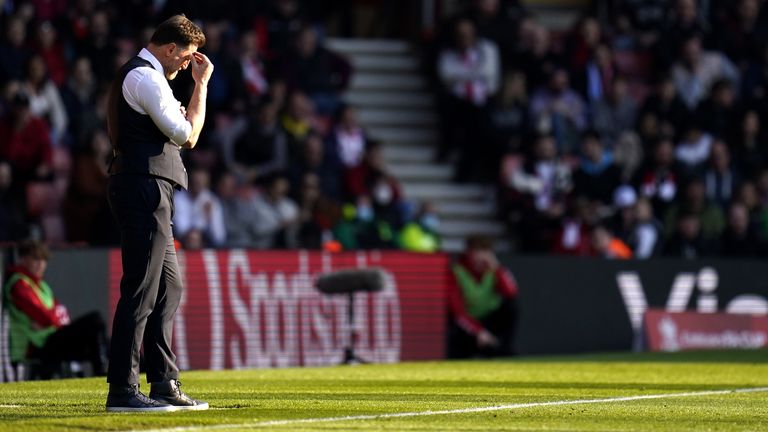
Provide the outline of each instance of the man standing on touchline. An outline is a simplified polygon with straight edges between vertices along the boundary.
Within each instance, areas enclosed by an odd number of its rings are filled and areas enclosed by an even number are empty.
[[[120,297],[114,316],[107,381],[110,386],[105,408],[110,412],[160,412],[187,409],[199,410],[208,408],[208,404],[191,398],[180,390],[179,373],[171,347],[173,322],[181,297],[182,287],[171,226],[174,188],[187,188],[187,174],[180,156],[180,148],[194,149],[204,123],[208,82],[214,69],[210,60],[196,50],[205,44],[205,37],[201,29],[183,15],[176,15],[161,23],[155,31],[148,46],[120,68],[109,94],[108,129],[113,148],[108,194],[109,203],[120,230],[123,273],[120,286]],[[186,110],[174,96],[168,82],[189,67],[195,83],[193,94]],[[143,341],[147,380],[152,386],[148,397],[139,391],[139,358]]]

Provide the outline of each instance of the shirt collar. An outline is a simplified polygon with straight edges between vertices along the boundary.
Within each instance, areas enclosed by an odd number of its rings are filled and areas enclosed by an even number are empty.
[[[145,48],[143,48],[138,55],[141,58],[150,62],[157,71],[164,75],[164,70],[161,64],[157,58],[149,51]]]

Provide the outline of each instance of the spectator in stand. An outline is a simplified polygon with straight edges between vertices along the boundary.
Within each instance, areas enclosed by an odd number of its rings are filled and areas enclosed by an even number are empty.
[[[718,80],[713,83],[709,97],[698,106],[696,113],[697,117],[701,119],[701,123],[706,131],[712,135],[723,139],[727,139],[733,137],[743,110],[739,106],[736,101],[735,89],[732,83],[727,80]]]
[[[700,119],[694,117],[688,120],[688,124],[681,129],[683,133],[680,140],[675,149],[675,157],[680,165],[681,173],[688,177],[694,177],[699,176],[704,165],[709,158],[714,138],[708,133],[704,131]]]
[[[666,25],[663,31],[658,45],[661,65],[666,66],[671,65],[679,53],[676,51],[686,40],[691,34],[705,35],[709,30],[709,24],[705,21],[704,16],[699,9],[698,0],[675,0],[674,6],[669,12]]]
[[[574,87],[582,96],[591,107],[610,93],[613,81],[619,72],[614,60],[614,56],[610,47],[606,44],[599,44],[591,54],[585,65],[578,69],[574,69]]]
[[[27,64],[27,74],[23,89],[30,99],[30,112],[33,116],[44,119],[48,122],[51,133],[51,142],[55,145],[59,145],[61,140],[66,132],[68,121],[67,113],[57,87],[52,80],[48,77],[45,63],[42,57],[38,55],[33,55],[29,60]]]
[[[195,243],[191,239],[199,235],[205,247],[218,247],[223,246],[226,240],[226,228],[224,224],[224,217],[222,207],[218,198],[210,189],[210,177],[207,171],[198,168],[191,171],[188,190],[181,190],[174,194],[174,206],[173,225],[175,236],[180,239],[184,246],[188,247]]]
[[[285,132],[288,139],[288,153],[291,160],[295,159],[295,155],[300,153],[301,144],[311,133],[316,131],[314,115],[315,115],[315,110],[313,102],[302,91],[295,91],[290,94],[285,111],[280,117],[280,124]]]
[[[633,246],[634,257],[638,259],[648,259],[659,254],[662,244],[662,237],[663,231],[661,223],[654,215],[651,203],[648,199],[642,198],[635,205],[636,221],[631,239],[631,243]]]
[[[240,37],[240,56],[239,60],[244,90],[250,99],[258,99],[268,94],[269,86],[266,65],[259,48],[259,38],[257,33],[253,31],[247,31]]]
[[[536,89],[547,85],[547,80],[560,66],[561,60],[553,49],[550,34],[548,29],[531,18],[521,20],[520,24],[516,59],[513,64],[521,66],[526,76],[529,93]]]
[[[14,16],[6,22],[5,40],[0,45],[0,83],[4,83],[11,80],[22,80],[24,77],[24,69],[30,54],[25,45],[26,37],[26,29],[24,21],[19,16]]]
[[[106,199],[108,178],[107,167],[107,161],[110,157],[112,148],[105,130],[98,130],[91,136],[89,148],[80,150],[74,160],[69,183],[69,188],[64,204],[64,216],[67,234],[66,239],[71,242],[87,242],[91,244],[103,244],[109,232],[114,232],[109,224],[112,220],[109,207]]]
[[[362,161],[369,140],[365,132],[358,122],[355,109],[351,106],[347,105],[342,105],[337,112],[336,125],[328,138],[328,147],[331,153],[331,157],[337,157],[343,167],[348,169],[359,165]]]
[[[551,253],[558,255],[581,256],[588,256],[592,255],[591,232],[592,227],[596,225],[598,217],[597,205],[585,199],[577,199],[571,205],[566,213],[560,220],[560,227],[552,242]]]
[[[483,168],[483,163],[489,163],[494,153],[487,132],[487,107],[490,100],[499,88],[501,71],[498,48],[493,42],[477,37],[475,24],[470,19],[459,19],[455,25],[453,44],[440,52],[438,62],[438,73],[445,95],[445,102],[442,106],[442,137],[438,157],[445,160],[454,149],[459,149],[459,161],[456,174],[457,179],[462,181],[473,180],[483,172],[490,171]]]
[[[509,152],[522,152],[523,144],[529,135],[530,120],[528,110],[528,97],[526,87],[525,75],[519,70],[506,75],[503,82],[502,89],[495,99],[490,109],[490,117],[491,129],[494,136],[494,145],[500,156]]]
[[[52,148],[47,125],[43,120],[33,116],[30,112],[30,103],[28,95],[18,90],[12,97],[9,110],[0,121],[0,158],[8,161],[14,168],[15,178],[19,180],[18,186],[22,188],[31,180],[42,180],[50,178],[52,171]]]
[[[50,21],[42,21],[37,24],[35,52],[43,58],[51,79],[57,87],[61,87],[66,81],[68,74],[68,66],[64,52],[64,47],[58,39],[58,33],[56,29]]]
[[[588,131],[583,135],[582,148],[582,158],[578,168],[574,174],[574,195],[583,197],[600,202],[606,205],[611,204],[615,187],[620,183],[621,171],[614,163],[612,152],[605,149],[600,137],[595,131]]]
[[[69,129],[70,149],[77,150],[86,147],[88,138],[83,130],[83,118],[87,116],[87,112],[95,110],[97,84],[93,75],[92,67],[89,59],[85,57],[80,57],[74,63],[71,74],[64,85],[61,91],[61,97],[67,113]]]
[[[514,52],[514,44],[517,34],[517,21],[518,17],[522,12],[517,4],[511,5],[508,3],[518,3],[502,0],[473,0],[468,16],[474,23],[477,29],[479,36],[495,43],[499,48],[501,55],[502,61],[509,59]]]
[[[660,35],[660,31],[664,26],[669,6],[669,0],[628,0],[620,2],[621,10],[621,18],[626,17],[631,28],[634,37],[641,47],[650,47],[658,42]]]
[[[311,174],[318,178],[320,191],[324,197],[337,201],[342,198],[342,167],[337,157],[335,157],[331,147],[326,147],[320,135],[312,132],[303,143],[302,153],[289,167],[289,177],[293,190],[292,195],[298,195],[296,190],[302,183],[306,175]]]
[[[765,138],[765,134],[763,130],[759,114],[754,110],[750,109],[745,112],[741,120],[740,127],[736,134],[732,142],[736,164],[741,170],[743,175],[748,178],[756,176],[759,172],[761,168],[768,166],[768,147],[763,145]]]
[[[332,238],[331,229],[339,220],[341,216],[338,204],[322,195],[320,185],[320,178],[315,174],[307,172],[301,180],[299,193],[297,199],[299,206],[299,214],[298,247],[305,249],[321,249]]]
[[[415,218],[407,223],[405,225],[398,234],[398,244],[401,249],[408,251],[429,253],[438,251],[440,247],[440,236],[438,232],[440,220],[435,207],[432,202],[427,201],[422,203]]]
[[[739,173],[734,170],[731,162],[730,151],[727,145],[722,140],[716,140],[712,146],[709,166],[704,172],[703,179],[706,189],[706,195],[707,199],[719,205],[722,209],[726,209],[734,196],[741,181]]]
[[[24,200],[19,195],[14,185],[13,171],[11,165],[7,162],[0,160],[0,242],[14,241],[19,240],[27,235],[27,225],[25,217]]]
[[[706,199],[706,191],[704,183],[698,179],[692,179],[687,185],[685,189],[685,193],[679,203],[671,207],[667,212],[665,216],[664,223],[667,238],[671,235],[671,231],[680,228],[680,219],[687,215],[694,215],[697,219],[697,230],[690,230],[690,226],[686,225],[686,233],[690,234],[693,231],[695,231],[697,236],[700,234],[707,242],[718,238],[722,232],[725,222],[722,210],[715,204]]]
[[[462,358],[513,355],[515,351],[514,337],[517,321],[517,298],[519,289],[516,282],[508,270],[500,265],[494,253],[491,239],[481,237],[471,237],[466,240],[466,250],[451,266],[454,282],[449,284],[448,299],[450,318],[448,334],[448,358]]]
[[[543,251],[550,246],[551,242],[545,232],[564,215],[566,208],[566,199],[573,187],[570,167],[559,158],[556,145],[553,136],[543,135],[537,138],[533,155],[525,162],[523,166],[513,170],[506,180],[508,186],[513,190],[520,202],[521,212],[519,230],[524,249],[530,251]]]
[[[652,92],[645,100],[643,104],[638,117],[640,120],[639,126],[641,135],[643,135],[643,123],[650,115],[653,119],[657,126],[655,135],[648,137],[651,139],[657,139],[662,136],[674,136],[682,131],[677,129],[688,120],[689,115],[689,110],[678,93],[675,84],[674,79],[669,75],[663,75],[657,79]]]
[[[392,249],[396,247],[394,229],[387,221],[383,220],[376,215],[370,197],[364,195],[357,198],[354,204],[350,203],[343,205],[341,212],[341,218],[332,230],[334,238],[339,242],[344,250],[368,249]]]
[[[750,229],[754,230],[760,238],[768,241],[768,207],[759,201],[757,186],[752,182],[744,182],[739,189],[738,197],[734,202],[745,206],[749,215],[750,222]]]
[[[644,198],[638,199],[637,194],[631,186],[623,185],[616,189],[614,196],[614,206],[618,209],[614,225],[614,231],[619,239],[632,249],[633,257],[641,259],[649,258],[656,253],[660,245],[661,231],[661,223],[654,218],[651,204],[649,200]]]
[[[276,59],[283,55],[290,52],[291,48],[291,42],[294,40],[295,36],[302,27],[305,17],[301,7],[301,2],[297,0],[271,0],[267,16],[263,19],[257,18],[256,30],[259,35],[266,35],[265,41],[269,48],[269,59]]]
[[[675,222],[674,227],[675,231],[664,244],[663,255],[667,256],[691,259],[695,259],[709,256],[713,256],[717,254],[717,245],[716,238],[708,238],[703,235],[701,220],[700,216],[692,212],[683,212]]]
[[[728,215],[728,224],[723,235],[720,252],[722,256],[729,257],[738,257],[742,258],[763,256],[767,253],[766,246],[766,240],[759,232],[754,225],[750,224],[750,216],[747,207],[743,204],[737,202],[731,205]]]
[[[642,196],[650,199],[653,205],[655,215],[664,215],[669,207],[674,201],[677,195],[679,180],[678,170],[674,156],[674,146],[671,140],[667,138],[663,138],[655,143],[653,151],[653,157],[640,172],[637,182],[639,190]]]
[[[226,230],[226,238],[224,246],[230,248],[247,248],[252,247],[255,237],[253,223],[257,216],[255,203],[257,195],[255,190],[251,188],[241,187],[236,176],[226,171],[221,175],[217,184],[216,191],[222,210],[223,224]]]
[[[712,51],[703,51],[701,36],[694,34],[684,39],[680,46],[680,59],[672,66],[672,74],[677,90],[688,109],[695,109],[699,102],[705,99],[712,86],[717,80],[722,79],[730,81],[737,87],[739,79],[739,72],[730,60],[721,53]],[[680,0],[684,1],[696,1],[694,0]]]
[[[576,24],[566,42],[567,61],[568,69],[572,71],[577,71],[585,69],[603,40],[602,30],[599,22],[596,17],[588,16],[583,16]]]
[[[592,230],[592,246],[594,251],[594,255],[602,258],[611,259],[630,259],[633,257],[632,250],[620,239],[614,236],[612,232],[603,226],[599,225]]]
[[[282,76],[286,79],[289,89],[297,89],[307,94],[312,100],[319,114],[328,115],[335,113],[340,105],[340,95],[347,86],[352,73],[351,65],[343,57],[328,50],[319,44],[317,32],[313,26],[304,26],[298,32],[292,54],[283,58],[282,67]]]
[[[570,87],[568,73],[565,69],[557,69],[550,76],[548,86],[540,88],[533,94],[530,106],[532,119],[534,126],[539,132],[550,131],[555,137],[559,148],[562,153],[569,153],[576,150],[579,136],[585,131],[588,125],[587,120],[587,107],[579,94]]]
[[[637,109],[636,104],[633,99],[628,93],[628,88],[626,80],[621,76],[616,76],[611,84],[610,89],[593,107],[592,122],[592,126],[603,138],[606,144],[609,148],[613,148],[615,143],[622,134],[633,129],[636,122],[636,115]]]
[[[209,115],[215,115],[220,112],[229,110],[233,105],[240,105],[245,103],[245,94],[242,90],[243,86],[242,81],[241,68],[237,58],[231,54],[231,50],[227,43],[227,33],[229,29],[229,25],[226,21],[214,20],[205,22],[205,29],[206,39],[205,52],[215,67],[216,73],[211,76],[208,86],[208,96],[207,100]]]
[[[270,178],[265,190],[257,199],[255,203],[255,217],[252,222],[255,236],[253,247],[260,249],[295,248],[297,244],[297,233],[299,228],[300,218],[298,205],[288,196],[290,185],[286,177],[281,174],[276,174]]]
[[[91,363],[94,375],[104,376],[106,372],[106,334],[104,322],[98,312],[93,312],[71,321],[66,307],[56,299],[51,288],[43,279],[47,265],[49,254],[48,250],[43,244],[32,241],[23,241],[18,246],[18,265],[8,269],[9,278],[4,282],[3,294],[10,318],[10,356],[12,362],[24,362],[35,359],[41,361],[40,374],[43,379],[52,378],[56,365],[62,361],[73,361],[86,360]]]
[[[371,141],[360,164],[346,171],[347,200],[353,202],[360,197],[369,197],[377,218],[386,222],[395,228],[399,228],[403,223],[401,210],[402,204],[402,194],[400,185],[396,179],[390,175],[385,164],[380,142]]]
[[[93,67],[95,75],[100,82],[107,82],[112,78],[116,69],[114,60],[115,54],[119,52],[115,45],[111,29],[108,12],[104,9],[98,9],[94,11],[88,10],[85,16],[88,17],[85,21],[86,28],[83,29],[84,35],[78,42],[77,50],[78,54],[89,58]]]
[[[713,27],[713,41],[716,48],[725,54],[742,70],[746,69],[750,59],[757,57],[760,48],[760,44],[766,42],[765,25],[765,18],[761,13],[762,2],[758,0],[737,0],[735,5],[727,7],[727,11],[721,19]]]
[[[763,42],[746,67],[742,82],[741,94],[746,101],[756,101],[765,104],[765,98],[768,97],[768,42]]]
[[[263,98],[255,109],[255,115],[251,114],[251,121],[247,129],[234,145],[234,158],[231,170],[239,176],[243,182],[249,184],[255,181],[267,179],[276,173],[284,171],[288,167],[289,157],[288,140],[277,119],[277,106],[268,98]]]

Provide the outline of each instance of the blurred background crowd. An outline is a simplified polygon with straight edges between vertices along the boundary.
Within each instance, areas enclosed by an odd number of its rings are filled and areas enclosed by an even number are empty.
[[[415,2],[261,0],[194,1],[0,0],[0,242],[32,237],[55,243],[113,245],[119,242],[105,198],[110,144],[104,129],[106,92],[116,69],[145,45],[156,23],[178,11],[201,23],[208,39],[204,51],[217,68],[210,83],[206,127],[196,150],[184,153],[190,178],[190,190],[176,193],[174,229],[182,247],[308,248],[313,249],[401,248],[424,251],[439,250],[438,220],[433,202],[411,202],[381,156],[388,143],[368,135],[343,96],[355,72],[348,59],[324,47],[327,36],[360,36],[356,6],[378,4],[368,34],[416,40],[426,75],[439,102],[440,138],[434,160],[455,163],[455,182],[485,183],[496,188],[498,216],[506,225],[513,252],[647,258],[651,256],[762,256],[768,254],[768,149],[765,138],[768,110],[768,9],[761,0],[618,0],[594,3],[568,32],[551,31],[518,0],[473,0],[457,2],[432,31],[408,32]],[[187,73],[171,82],[178,99],[188,101],[192,81]]]

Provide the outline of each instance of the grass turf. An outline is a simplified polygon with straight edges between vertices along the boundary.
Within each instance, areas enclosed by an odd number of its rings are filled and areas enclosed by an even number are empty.
[[[254,427],[271,430],[371,430],[404,431],[460,430],[486,431],[505,430],[590,431],[768,431],[768,392],[740,393],[551,406],[539,406],[484,412],[446,414],[425,416],[344,420],[325,422],[291,423],[291,419],[302,419],[486,407],[495,405],[606,398],[768,386],[768,351],[736,351],[669,354],[620,354],[516,359],[500,361],[434,362],[318,368],[185,372],[182,376],[183,388],[194,396],[211,402],[209,411],[156,414],[106,414],[103,407],[107,388],[102,379],[86,379],[0,384],[0,431],[91,430],[137,430],[213,426],[218,430],[242,430]],[[286,420],[284,424],[263,424],[273,420]]]

